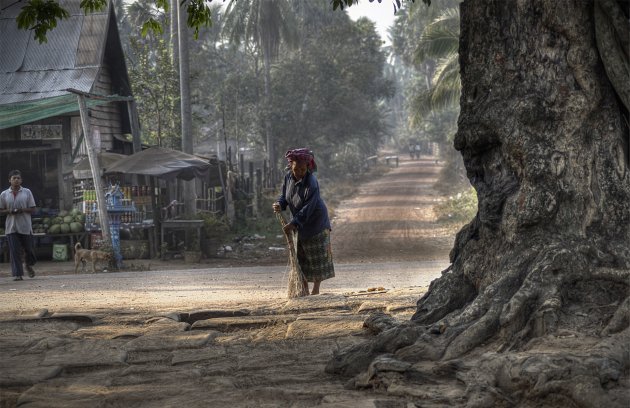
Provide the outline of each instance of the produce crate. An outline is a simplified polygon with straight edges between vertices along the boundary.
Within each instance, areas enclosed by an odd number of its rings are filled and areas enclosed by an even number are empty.
[[[52,249],[52,259],[55,261],[67,261],[68,259],[68,245],[66,244],[53,244]]]

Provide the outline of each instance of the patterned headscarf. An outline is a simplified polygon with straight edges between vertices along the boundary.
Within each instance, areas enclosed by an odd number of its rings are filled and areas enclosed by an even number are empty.
[[[297,148],[299,149],[294,149],[286,151],[285,157],[289,162],[294,161],[302,161],[306,162],[309,169],[313,172],[317,171],[317,166],[314,159],[314,155],[312,151],[306,148]]]

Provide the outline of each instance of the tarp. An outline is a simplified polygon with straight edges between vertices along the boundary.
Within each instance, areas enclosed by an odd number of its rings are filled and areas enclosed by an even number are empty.
[[[169,180],[176,178],[187,180],[191,180],[198,177],[206,177],[210,168],[210,163],[206,160],[200,158],[180,151],[159,147],[153,147],[125,157],[114,163],[106,169],[106,174],[119,173],[124,173],[154,176]]]
[[[17,103],[11,103],[4,105],[0,105],[0,129],[13,127],[54,116],[56,116],[71,112],[79,111],[78,99],[76,95],[72,94],[66,94],[64,91],[64,95],[49,97],[42,96],[42,99]],[[86,106],[91,107],[105,104],[110,102],[110,100],[103,100],[86,98]]]
[[[98,154],[98,158],[99,164],[101,168],[101,176],[106,169],[107,169],[114,163],[128,156],[122,154],[107,152],[103,152]],[[73,175],[75,179],[85,179],[92,178],[92,174],[90,165],[88,157],[86,157],[73,166]]]

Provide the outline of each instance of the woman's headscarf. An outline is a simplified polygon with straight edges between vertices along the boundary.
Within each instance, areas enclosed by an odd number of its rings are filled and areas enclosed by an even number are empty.
[[[307,167],[313,172],[317,171],[317,166],[314,159],[314,155],[312,151],[306,148],[297,148],[299,149],[294,149],[286,151],[285,157],[289,162],[294,161],[303,161],[307,163]]]

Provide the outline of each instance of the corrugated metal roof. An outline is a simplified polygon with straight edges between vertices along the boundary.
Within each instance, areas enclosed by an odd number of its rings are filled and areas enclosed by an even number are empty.
[[[31,36],[30,32],[25,30],[17,30],[17,26],[15,20],[6,18],[7,19],[0,19],[0,50],[0,55],[3,55],[0,59],[0,73],[13,72],[18,70],[21,66],[25,56],[29,39]]]
[[[97,67],[79,69],[57,70],[22,72],[16,72],[6,75],[7,82],[3,84],[0,78],[0,94],[18,94],[24,92],[29,93],[58,91],[62,91],[69,88],[74,88],[85,92],[89,92],[98,71]]]
[[[59,21],[57,27],[47,33],[47,43],[41,44],[35,40],[32,32],[18,29],[15,18],[24,4],[10,0],[0,0],[0,7],[5,7],[14,2],[11,6],[4,10],[0,16],[0,92],[0,105],[33,100],[64,94],[64,89],[73,88],[88,92],[93,88],[104,51],[108,20],[108,10],[86,16],[79,7],[81,0],[61,0],[60,4],[69,11],[72,17]]]
[[[104,41],[106,33],[108,16],[103,14],[92,14],[84,17],[84,19],[80,35],[76,57],[76,67],[99,65],[101,61],[101,56],[100,49]]]
[[[31,38],[28,44],[26,53],[23,64],[19,71],[25,72],[30,71],[50,70],[65,69],[75,68],[76,51],[83,18],[82,16],[73,16],[67,19],[59,21],[56,28],[47,33],[47,42],[41,44],[37,41]]]

